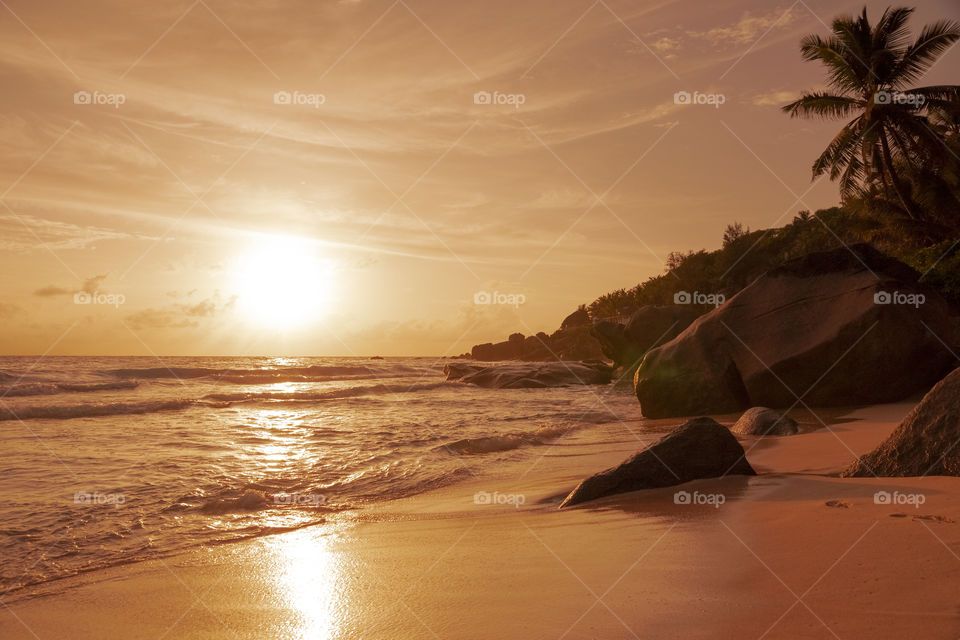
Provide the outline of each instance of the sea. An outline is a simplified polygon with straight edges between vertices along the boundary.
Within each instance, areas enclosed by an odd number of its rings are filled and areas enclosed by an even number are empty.
[[[0,595],[81,573],[318,524],[333,513],[356,510],[497,472],[498,465],[538,459],[546,449],[560,456],[573,434],[586,437],[625,413],[637,413],[637,401],[624,388],[576,386],[540,389],[487,389],[444,378],[444,359],[431,358],[125,357],[1,357],[0,372]]]

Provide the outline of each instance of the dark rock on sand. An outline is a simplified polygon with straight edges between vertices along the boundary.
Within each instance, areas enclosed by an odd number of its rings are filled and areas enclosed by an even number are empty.
[[[809,406],[832,406],[896,401],[929,388],[955,364],[950,349],[960,343],[955,313],[937,292],[918,283],[918,274],[904,264],[880,253],[867,244],[807,255],[767,272],[723,305],[697,319],[674,340],[649,352],[633,379],[644,416],[655,418],[706,413],[730,413],[758,405],[781,408],[792,406],[799,396]],[[918,294],[925,298],[919,306],[903,302]]]
[[[448,380],[455,380],[488,388],[505,389],[554,387],[562,386],[608,384],[612,375],[612,367],[603,363],[595,362],[556,362],[552,363],[523,364],[518,363],[483,366],[460,363],[449,363],[443,368]]]
[[[702,417],[690,420],[657,442],[616,467],[609,469],[584,480],[569,494],[560,506],[565,507],[606,496],[638,490],[673,486],[697,479],[734,475],[757,475],[746,459],[744,449],[728,429],[710,418]]]
[[[619,366],[628,367],[636,367],[648,351],[672,340],[690,325],[702,312],[700,308],[680,305],[661,306],[649,305],[641,308],[632,314],[625,325],[608,321],[600,321],[593,325],[592,334],[598,341],[604,354]]]
[[[743,435],[768,435],[781,436],[798,434],[798,424],[792,419],[774,410],[764,407],[753,407],[745,412],[731,428],[732,432]]]
[[[885,477],[938,476],[960,476],[960,369],[956,369],[930,390],[893,433],[877,449],[860,459],[840,475],[846,477]]]

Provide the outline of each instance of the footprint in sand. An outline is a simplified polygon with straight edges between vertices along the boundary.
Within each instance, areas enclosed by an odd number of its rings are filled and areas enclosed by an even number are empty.
[[[955,521],[949,518],[943,516],[935,515],[914,515],[913,518],[915,520],[925,520],[938,522],[945,523],[954,523]]]
[[[840,508],[845,508],[845,509],[850,507],[850,503],[837,499],[832,500],[825,501],[825,505],[829,507]]]
[[[949,518],[943,516],[935,515],[918,514],[912,516],[913,520],[924,520],[945,523],[954,523],[955,521]],[[890,517],[899,518],[907,518],[909,514],[900,512],[888,514]]]

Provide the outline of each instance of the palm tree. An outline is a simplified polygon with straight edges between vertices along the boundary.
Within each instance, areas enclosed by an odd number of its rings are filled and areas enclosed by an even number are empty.
[[[945,160],[948,151],[939,128],[930,125],[928,114],[953,110],[960,101],[960,86],[950,85],[906,88],[927,71],[960,37],[960,23],[943,19],[926,26],[915,41],[911,42],[907,22],[914,8],[888,8],[875,26],[870,24],[865,7],[858,17],[845,16],[833,20],[831,36],[808,35],[800,42],[803,60],[821,62],[827,69],[827,91],[805,92],[800,99],[782,108],[793,117],[852,118],[841,130],[813,165],[813,178],[829,172],[831,180],[839,180],[843,198],[866,193],[878,183],[893,201],[893,194],[907,216],[918,219],[909,194],[897,175],[900,167],[936,166]]]

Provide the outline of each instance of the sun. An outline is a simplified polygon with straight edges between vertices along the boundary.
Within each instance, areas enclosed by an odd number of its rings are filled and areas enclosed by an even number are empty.
[[[275,328],[292,328],[318,320],[330,310],[332,271],[329,263],[318,256],[314,245],[308,241],[284,236],[259,236],[244,253],[237,258],[233,271],[239,306],[245,320],[261,326]]]

